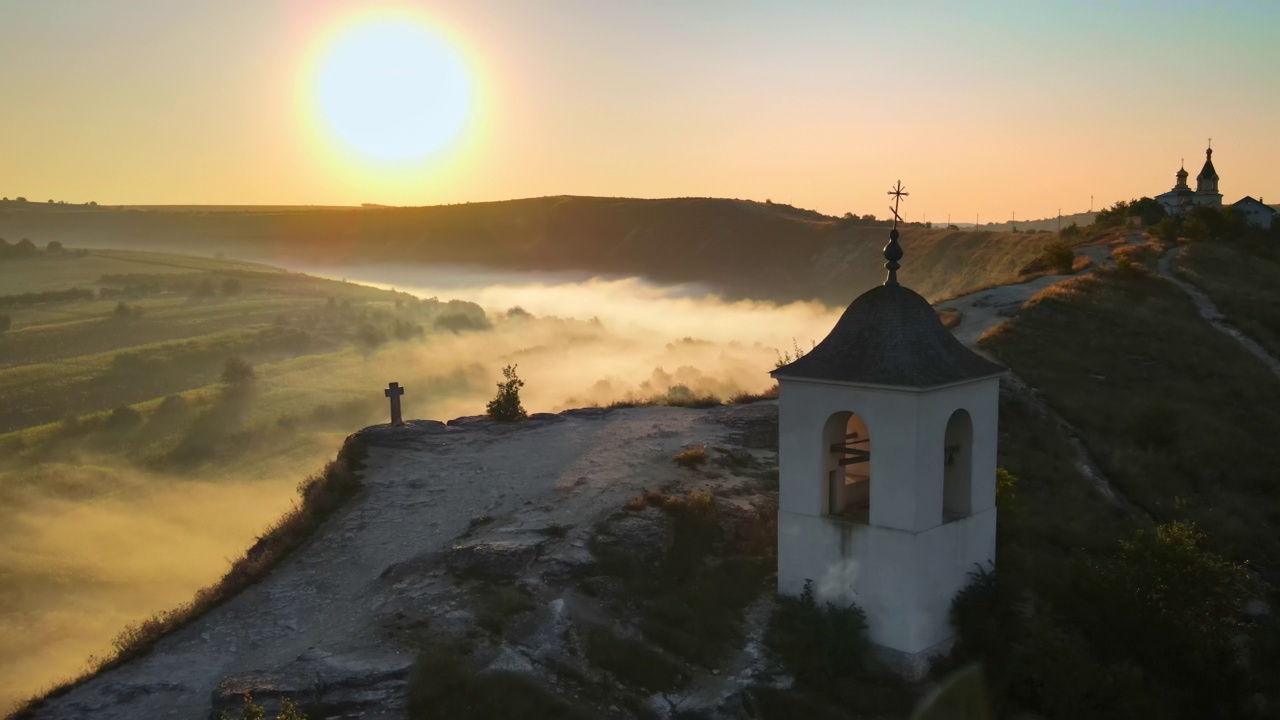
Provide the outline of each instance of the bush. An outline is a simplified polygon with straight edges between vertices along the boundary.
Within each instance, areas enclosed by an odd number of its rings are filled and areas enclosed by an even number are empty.
[[[677,454],[674,459],[676,464],[689,469],[696,469],[705,463],[708,459],[705,446],[699,446],[687,449]]]
[[[427,648],[419,656],[408,682],[408,717],[414,720],[445,718],[452,720],[487,720],[491,718],[518,718],[522,720],[585,720],[594,716],[559,698],[527,676],[513,672],[494,671],[478,673],[473,670],[468,659],[454,647],[441,645]]]
[[[511,365],[503,368],[504,381],[497,384],[497,394],[488,404],[486,409],[487,415],[490,419],[505,422],[512,422],[527,419],[527,413],[521,403],[519,392],[525,383],[516,374],[517,365]]]
[[[240,280],[236,278],[225,278],[221,284],[221,293],[225,296],[239,295],[242,290],[242,284]]]
[[[665,655],[639,640],[619,637],[609,630],[597,627],[587,633],[585,649],[587,659],[596,666],[611,673],[621,682],[650,692],[673,691],[682,686],[687,679],[679,666]]]
[[[874,715],[904,715],[911,705],[910,693],[904,681],[878,666],[871,658],[865,614],[856,606],[839,607],[831,602],[821,606],[817,603],[811,581],[807,581],[800,597],[779,596],[777,609],[770,619],[764,638],[766,647],[794,676],[796,689],[830,700],[847,709]]]
[[[242,387],[252,384],[256,375],[253,366],[241,357],[232,357],[226,361],[221,377],[221,382],[231,387]]]
[[[1074,253],[1063,241],[1052,241],[1043,246],[1040,258],[1054,274],[1071,274],[1074,258]]]
[[[127,406],[119,406],[113,410],[106,420],[106,427],[113,429],[126,429],[135,427],[141,425],[143,421],[140,413],[131,407]]]

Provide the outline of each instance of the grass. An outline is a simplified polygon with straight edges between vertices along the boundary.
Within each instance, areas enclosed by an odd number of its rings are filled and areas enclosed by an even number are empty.
[[[649,692],[670,692],[679,689],[688,679],[686,674],[678,664],[646,643],[632,638],[624,638],[605,628],[592,628],[585,636],[585,656],[593,665],[611,673],[622,683]]]
[[[680,466],[689,469],[696,469],[702,466],[708,461],[708,457],[705,446],[698,446],[686,449],[677,454],[674,458],[675,463]]]
[[[408,716],[411,720],[434,720],[439,717],[454,720],[488,720],[492,718],[509,718],[513,720],[593,720],[597,714],[557,696],[550,690],[526,675],[510,672],[476,672],[469,660],[458,648],[440,644],[423,649],[410,676],[407,690]]]
[[[638,626],[645,639],[690,663],[713,668],[742,642],[742,615],[748,605],[766,591],[773,572],[776,547],[776,518],[771,510],[763,510],[740,517],[726,515],[712,495],[696,491],[687,495],[665,495],[655,492],[643,496],[646,505],[660,507],[674,519],[674,541],[667,555],[654,567],[598,546],[592,549],[598,559],[590,574],[618,578],[624,590],[620,597],[638,606]]]
[[[1202,289],[1231,323],[1274,355],[1280,357],[1280,305],[1275,301],[1276,289],[1280,287],[1280,257],[1273,246],[1232,245],[1208,242],[1195,242],[1186,246],[1177,257],[1174,268],[1181,277]]]
[[[479,608],[476,614],[477,625],[494,635],[501,636],[510,621],[517,616],[535,609],[536,605],[531,595],[522,589],[510,586],[485,584],[478,591]]]
[[[59,696],[74,686],[120,664],[146,654],[165,635],[197,619],[261,579],[314,533],[321,524],[339,510],[361,487],[359,476],[367,452],[362,444],[351,437],[331,463],[320,473],[299,484],[300,502],[272,526],[240,557],[217,583],[198,591],[191,601],[125,628],[113,641],[114,654],[103,659],[83,675],[56,687],[48,692],[21,705],[11,716],[15,720],[33,717],[45,700]]]
[[[1280,435],[1280,415],[1257,410],[1280,404],[1280,384],[1256,358],[1202,320],[1183,291],[1149,272],[1156,249],[1138,249],[1133,272],[1112,270],[1070,280],[1033,297],[1017,321],[1002,325],[986,337],[983,345],[1044,394],[1049,403],[1080,431],[1086,446],[1110,479],[1131,500],[1158,521],[1191,519],[1208,532],[1216,548],[1236,560],[1254,560],[1275,567],[1280,560],[1280,537],[1270,531],[1280,520],[1280,486],[1272,469],[1280,465],[1280,445],[1256,440]]]

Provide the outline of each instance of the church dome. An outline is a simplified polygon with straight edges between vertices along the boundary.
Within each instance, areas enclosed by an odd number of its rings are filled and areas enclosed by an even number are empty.
[[[803,356],[771,373],[776,378],[792,378],[922,388],[1001,374],[1004,368],[981,357],[964,346],[943,326],[934,309],[923,297],[895,282],[870,289],[853,301],[825,339]]]
[[[1212,148],[1206,149],[1206,160],[1202,169],[1197,177],[1197,181],[1210,180],[1215,180],[1219,179],[1212,162]]]

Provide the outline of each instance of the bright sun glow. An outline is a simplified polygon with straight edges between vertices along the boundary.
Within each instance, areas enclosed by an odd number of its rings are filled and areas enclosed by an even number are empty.
[[[345,145],[372,160],[384,162],[412,162],[443,148],[459,134],[472,111],[472,91],[464,63],[446,41],[420,22],[397,18],[380,18],[365,21],[342,32],[327,49],[318,68],[316,96],[327,130]]]

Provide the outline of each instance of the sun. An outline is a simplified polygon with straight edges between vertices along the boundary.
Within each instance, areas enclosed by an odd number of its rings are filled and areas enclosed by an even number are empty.
[[[458,53],[425,23],[415,18],[382,17],[363,20],[345,28],[324,49],[315,75],[314,98],[325,132],[347,149],[374,161],[385,163],[408,163],[422,160],[443,149],[459,136],[473,111],[473,93],[467,69]]]

